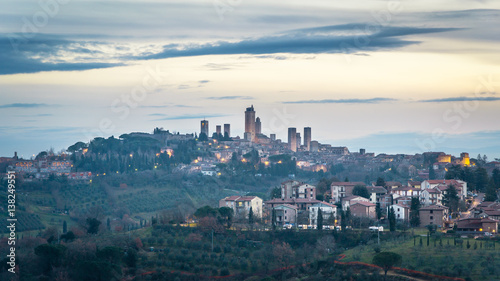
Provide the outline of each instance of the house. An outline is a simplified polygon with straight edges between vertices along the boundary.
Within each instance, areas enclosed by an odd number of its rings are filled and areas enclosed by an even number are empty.
[[[330,188],[331,188],[332,202],[335,203],[342,201],[342,198],[350,196],[352,196],[352,192],[355,186],[358,185],[367,186],[362,182],[332,182]]]
[[[436,188],[430,188],[432,189],[427,189],[423,190],[420,194],[420,200],[422,205],[426,206],[438,204],[442,204],[442,201],[443,195],[440,189]]]
[[[395,181],[387,181],[386,184],[386,186],[388,189],[389,190],[401,187],[403,185],[399,182]]]
[[[373,219],[377,218],[376,217],[376,204],[371,203],[366,201],[357,201],[350,206],[350,210],[352,215],[358,217],[367,217]]]
[[[370,200],[366,198],[358,196],[350,196],[342,198],[342,210],[346,211],[352,204],[359,202],[370,202]]]
[[[381,200],[386,193],[387,195],[387,191],[384,187],[378,186],[374,186],[372,187],[367,187],[368,192],[370,195],[370,202],[375,204],[381,202]]]
[[[498,231],[498,221],[496,220],[491,219],[487,218],[464,218],[466,219],[462,219],[457,222],[457,231],[464,232],[482,232],[497,233]]]
[[[391,190],[391,193],[396,194],[400,196],[417,197],[419,197],[421,192],[421,189],[408,186],[403,186],[401,187],[395,188]]]
[[[421,188],[422,190],[435,188],[439,185],[444,185],[449,186],[451,185],[461,189],[460,197],[461,196],[463,197],[462,198],[467,195],[467,184],[465,181],[457,180],[423,180],[421,184]]]
[[[281,198],[276,198],[274,199],[263,202],[268,210],[271,210],[277,206],[285,204],[288,204],[297,207],[299,211],[308,211],[310,207],[311,206],[322,201],[310,198],[306,199],[298,198],[285,199]]]
[[[408,182],[407,186],[411,187],[415,189],[421,189],[421,183],[423,182],[419,181],[408,181]]]
[[[229,207],[233,209],[235,216],[241,216],[248,217],[249,212],[251,207],[253,213],[257,217],[262,218],[262,212],[263,200],[256,196],[231,196],[220,200],[219,203],[219,207]]]
[[[488,218],[496,220],[500,220],[500,203],[492,202],[482,202],[482,203],[471,210],[472,217],[477,218]]]
[[[301,184],[301,182],[296,180],[287,180],[289,181],[282,182],[281,185],[281,198],[286,199],[295,198],[297,197],[293,196],[293,187],[297,185]]]
[[[396,219],[405,221],[409,221],[410,213],[410,207],[407,205],[397,204],[393,204],[395,205],[389,206],[393,208],[395,215]]]
[[[302,198],[306,199],[310,198],[315,199],[316,197],[316,187],[305,183],[294,180],[290,180],[283,182],[281,185],[281,199]]]
[[[443,226],[444,222],[447,221],[448,215],[448,208],[444,206],[440,205],[431,205],[429,206],[421,207],[419,211],[421,226],[432,225]]]
[[[440,184],[435,188],[438,188],[442,193],[444,197],[447,194],[448,190],[450,187],[450,185]],[[454,187],[456,191],[459,198],[464,199],[465,197],[464,193],[463,195],[462,192],[462,188],[457,186],[452,185],[453,189]]]
[[[411,206],[412,197],[406,196],[399,196],[395,195],[393,201],[394,204],[397,204],[407,206]]]
[[[283,204],[275,207],[274,207],[276,219],[276,223],[279,225],[291,224],[295,224],[297,220],[298,211],[298,207],[288,204]]]
[[[326,202],[321,202],[311,206],[309,209],[309,220],[311,225],[317,225],[318,210],[321,209],[324,225],[327,225],[327,221],[331,219],[335,219],[337,216],[337,206]]]

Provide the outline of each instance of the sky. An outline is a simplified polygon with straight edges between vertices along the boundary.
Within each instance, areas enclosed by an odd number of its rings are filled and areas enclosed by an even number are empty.
[[[430,151],[442,151],[456,156],[467,151],[473,156],[486,154],[491,161],[500,156],[500,2],[495,0],[391,1],[380,0],[330,1],[193,0],[189,1],[83,1],[77,0],[3,1],[0,17],[0,156],[12,156],[15,152],[26,158],[51,148],[58,152],[79,141],[87,142],[95,137],[119,136],[130,132],[151,132],[158,127],[181,133],[200,133],[200,119],[209,119],[210,132],[215,131],[215,126],[230,122],[232,136],[244,136],[244,109],[253,104],[265,134],[273,133],[286,142],[287,127],[296,127],[299,133],[306,127],[312,127],[312,139],[335,146],[347,146],[352,152],[364,147],[367,152],[412,154]]]

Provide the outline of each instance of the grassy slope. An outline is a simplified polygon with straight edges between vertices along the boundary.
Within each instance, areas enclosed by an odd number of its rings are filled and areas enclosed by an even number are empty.
[[[381,250],[395,252],[403,256],[403,261],[402,267],[440,275],[466,277],[469,273],[473,280],[499,280],[500,268],[500,243],[496,242],[495,248],[491,248],[492,242],[489,242],[490,247],[486,248],[486,242],[482,240],[482,249],[480,240],[468,239],[463,239],[463,248],[459,246],[454,246],[454,242],[453,238],[442,238],[442,246],[439,245],[439,240],[436,240],[436,246],[434,246],[434,238],[431,237],[429,245],[427,247],[427,239],[425,236],[421,238],[424,245],[420,246],[419,236],[416,239],[416,247],[413,238],[409,238],[405,240],[384,242],[381,245]],[[359,261],[370,263],[375,253],[374,249],[375,245],[362,245],[349,250],[345,252],[346,256],[345,261]],[[497,272],[493,274],[489,271],[494,266]],[[468,240],[471,248],[467,249],[467,241]],[[460,269],[461,268],[463,272],[459,275]],[[473,249],[476,242],[477,248]]]

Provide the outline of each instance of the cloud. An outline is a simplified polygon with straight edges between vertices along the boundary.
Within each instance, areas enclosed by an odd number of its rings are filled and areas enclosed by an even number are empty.
[[[193,108],[198,106],[185,105],[181,104],[169,104],[167,105],[142,105],[138,107],[145,108],[170,108],[174,107],[181,108]]]
[[[431,28],[409,27],[400,27],[382,26],[375,28],[375,32],[371,33],[364,32],[371,26],[368,24],[346,24],[342,25],[324,26],[314,28],[300,29],[289,31],[272,36],[261,37],[253,39],[247,39],[237,42],[231,42],[223,41],[198,45],[189,45],[182,47],[177,46],[173,47],[169,45],[164,47],[163,51],[153,55],[135,57],[138,59],[161,59],[175,57],[182,57],[210,55],[252,54],[259,55],[281,53],[292,53],[296,54],[315,53],[350,53],[357,52],[361,50],[373,50],[398,48],[413,44],[419,43],[419,41],[414,41],[404,40],[398,37],[413,35],[453,31],[459,29],[453,28]]]
[[[253,97],[247,96],[222,96],[218,97],[208,97],[205,99],[218,100],[234,100],[238,99],[247,100],[254,99]]]
[[[500,97],[450,97],[452,98],[432,99],[424,100],[420,100],[420,102],[452,102],[471,101],[500,101]]]
[[[58,105],[53,105],[42,103],[11,103],[13,104],[8,104],[0,105],[0,108],[32,108],[49,107],[53,107]]]
[[[156,119],[154,121],[173,120],[193,119],[215,118],[220,117],[230,116],[231,115],[224,114],[184,114],[186,115],[169,116],[164,118]]]
[[[33,73],[47,71],[72,71],[105,68],[124,65],[123,63],[89,62],[85,62],[100,52],[86,48],[87,42],[60,39],[60,36],[55,36],[44,34],[39,34],[32,38],[28,39],[16,34],[0,34],[0,71],[0,75],[16,74],[21,73]],[[76,55],[86,55],[86,59],[75,60]],[[68,53],[72,53],[73,57],[66,57]],[[87,45],[93,45],[98,44],[95,42],[91,42]]]
[[[373,104],[377,103],[386,102],[398,101],[397,99],[387,98],[372,98],[368,99],[334,99],[312,100],[290,101],[286,101],[282,103],[287,104],[324,104],[328,103],[349,104]]]
[[[280,60],[287,59],[286,56],[273,54],[287,53],[294,54],[347,53],[357,53],[361,51],[373,51],[399,48],[421,42],[402,39],[402,37],[423,34],[453,31],[459,29],[453,28],[429,28],[413,27],[379,26],[371,29],[369,24],[352,24],[336,25],[292,30],[268,36],[244,39],[236,42],[232,41],[221,41],[202,44],[179,44],[171,43],[160,46],[150,45],[136,47],[121,44],[96,41],[86,41],[82,39],[65,39],[60,35],[37,34],[35,37],[28,39],[18,34],[0,34],[0,75],[23,73],[32,73],[46,71],[75,71],[105,68],[127,65],[132,60],[144,60],[211,55],[218,55],[247,54]],[[205,65],[212,70],[225,70],[230,69],[232,65],[210,63]],[[190,85],[181,85],[179,89],[186,89]],[[65,38],[72,38],[70,34]]]

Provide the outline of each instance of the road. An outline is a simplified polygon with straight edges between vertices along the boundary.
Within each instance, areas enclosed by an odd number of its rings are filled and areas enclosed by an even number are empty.
[[[481,204],[482,200],[484,197],[484,193],[478,193],[478,196],[474,198],[474,199],[470,207],[467,212],[462,212],[462,217],[465,218],[470,218],[472,215],[471,210],[477,206],[477,205]]]

